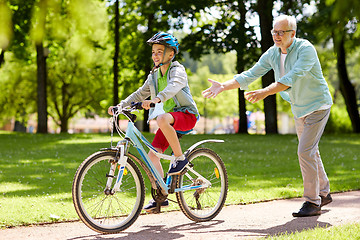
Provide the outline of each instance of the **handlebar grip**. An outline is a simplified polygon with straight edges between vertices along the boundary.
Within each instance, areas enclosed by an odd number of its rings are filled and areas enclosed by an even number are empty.
[[[134,108],[139,110],[143,110],[142,103],[143,102],[132,102],[131,105],[131,107],[135,107]],[[156,104],[152,103],[151,102],[150,107],[155,107],[155,105]]]
[[[114,106],[112,109],[113,114],[115,114],[117,112],[118,108],[117,106]]]

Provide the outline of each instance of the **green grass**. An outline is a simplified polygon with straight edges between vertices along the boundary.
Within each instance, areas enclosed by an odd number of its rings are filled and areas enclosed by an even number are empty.
[[[273,240],[315,240],[313,239],[320,240],[360,240],[360,223],[350,223],[352,224],[341,225],[328,228],[317,227],[317,228],[306,231],[291,233],[289,234],[285,233],[279,236],[270,237],[266,237],[266,239]]]
[[[73,177],[78,166],[90,154],[110,145],[110,136],[99,134],[83,134],[37,135],[16,133],[0,132],[0,227],[4,227],[35,223],[78,219],[72,203],[71,190]],[[224,139],[226,143],[208,143],[204,146],[214,149],[223,159],[227,168],[229,179],[229,191],[226,204],[248,203],[273,199],[298,197],[302,196],[302,180],[296,152],[297,148],[297,139],[295,135],[187,135],[181,141],[183,150],[198,141],[206,139]],[[353,134],[345,135],[324,135],[320,143],[320,149],[325,167],[331,184],[331,191],[335,192],[359,189],[360,183],[360,136]],[[150,199],[150,186],[147,182],[147,196],[146,201]],[[154,137],[150,134],[146,134],[150,141]],[[172,204],[174,208],[179,209],[176,205]],[[132,148],[131,153],[137,153]]]

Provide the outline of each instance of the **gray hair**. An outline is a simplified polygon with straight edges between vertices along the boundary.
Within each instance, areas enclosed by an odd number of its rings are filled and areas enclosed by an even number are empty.
[[[275,18],[274,17],[273,26],[274,28],[274,25],[278,22],[285,20],[288,22],[288,25],[290,29],[288,30],[295,30],[296,32],[297,27],[296,18],[292,16],[285,15],[281,15],[279,16]]]

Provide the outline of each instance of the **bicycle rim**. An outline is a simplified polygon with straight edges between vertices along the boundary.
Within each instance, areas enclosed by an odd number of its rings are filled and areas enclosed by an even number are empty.
[[[73,200],[75,208],[80,218],[87,226],[96,231],[102,233],[116,233],[124,230],[133,224],[138,217],[144,204],[145,191],[143,178],[138,168],[129,156],[122,180],[120,190],[111,195],[106,195],[104,191],[108,177],[107,176],[111,165],[110,160],[115,158],[115,152],[111,151],[101,152],[92,155],[81,164],[74,178],[73,189]],[[119,170],[117,166],[114,176],[117,176]],[[113,180],[113,186],[116,181],[116,177]]]
[[[194,150],[188,155],[188,159],[194,166],[194,170],[209,181],[211,182],[211,186],[194,190],[190,190],[182,192],[177,192],[176,194],[179,205],[184,214],[190,219],[197,222],[204,221],[208,221],[214,218],[221,210],[225,202],[227,194],[228,184],[227,173],[224,164],[219,156],[212,150],[205,148],[199,148]],[[196,186],[197,185],[201,185],[205,182],[199,177],[190,171],[185,175],[180,176],[177,185],[178,188],[188,185]]]

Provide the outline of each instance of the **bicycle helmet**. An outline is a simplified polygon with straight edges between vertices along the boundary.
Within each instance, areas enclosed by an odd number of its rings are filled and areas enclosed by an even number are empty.
[[[176,55],[177,54],[179,53],[179,44],[177,39],[172,35],[168,33],[162,32],[158,32],[151,38],[146,42],[150,45],[156,44],[160,44],[170,48],[174,49]]]

